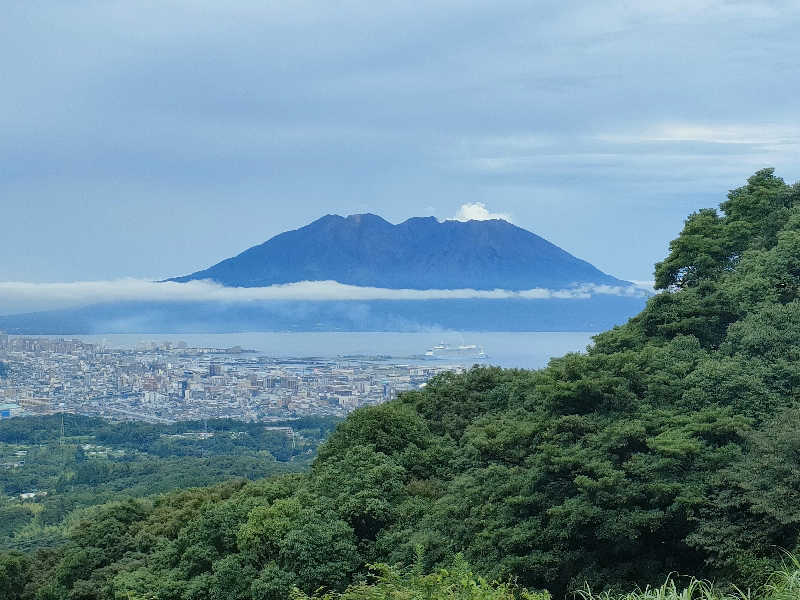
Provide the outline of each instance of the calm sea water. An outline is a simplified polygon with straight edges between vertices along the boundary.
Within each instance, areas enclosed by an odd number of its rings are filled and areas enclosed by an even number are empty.
[[[530,332],[514,333],[502,332],[436,333],[340,332],[300,332],[294,333],[254,332],[227,334],[115,334],[80,336],[71,336],[88,342],[101,343],[113,348],[133,348],[142,343],[171,341],[176,342],[182,341],[192,347],[229,348],[236,346],[253,350],[265,355],[279,357],[333,357],[345,355],[385,355],[401,361],[423,361],[426,350],[441,342],[453,345],[474,344],[483,348],[488,358],[480,360],[470,357],[451,356],[437,360],[443,364],[465,364],[482,363],[506,367],[537,368],[545,366],[549,359],[569,352],[584,351],[595,333],[585,332]]]

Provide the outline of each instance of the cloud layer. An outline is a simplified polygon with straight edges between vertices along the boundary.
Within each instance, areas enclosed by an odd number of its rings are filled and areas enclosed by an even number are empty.
[[[253,288],[241,288],[225,287],[210,281],[195,281],[184,283],[147,281],[131,278],[112,281],[96,281],[61,283],[0,282],[0,314],[14,314],[76,307],[98,303],[139,301],[172,302],[200,301],[213,302],[292,301],[403,300],[462,299],[551,299],[585,299],[595,295],[644,296],[644,292],[639,288],[590,285],[577,285],[573,288],[557,290],[538,288],[523,291],[458,289],[452,290],[421,290],[362,287],[342,284],[334,281],[312,281]]]

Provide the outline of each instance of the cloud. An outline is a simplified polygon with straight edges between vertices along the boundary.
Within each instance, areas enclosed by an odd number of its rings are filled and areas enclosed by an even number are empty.
[[[193,301],[216,302],[289,301],[342,301],[405,300],[418,301],[442,299],[586,299],[594,295],[641,296],[646,295],[640,288],[586,284],[556,290],[541,288],[519,291],[505,290],[443,289],[423,290],[362,287],[343,284],[333,281],[309,281],[263,287],[243,288],[225,287],[211,281],[194,281],[185,283],[167,282],[155,282],[129,278],[120,280],[53,283],[0,282],[0,314],[14,314],[77,307],[98,303],[142,301],[159,302],[184,302]]]
[[[488,210],[484,203],[478,202],[473,203],[467,203],[462,205],[456,214],[451,220],[463,221],[476,220],[480,221],[487,220],[499,219],[511,222],[511,216],[505,213],[493,213]]]
[[[653,142],[674,143],[694,142],[707,144],[752,146],[765,148],[794,147],[800,145],[800,129],[792,123],[731,123],[673,122],[649,127],[634,133],[628,132],[600,135],[595,138],[599,141],[623,144],[632,144]]]
[[[631,283],[638,288],[650,294],[655,293],[655,280],[630,280]]]

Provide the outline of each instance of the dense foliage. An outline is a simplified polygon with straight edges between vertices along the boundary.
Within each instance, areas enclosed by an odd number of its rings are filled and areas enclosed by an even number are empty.
[[[546,592],[534,592],[510,583],[490,583],[484,578],[474,575],[463,561],[457,559],[453,568],[441,569],[429,575],[424,575],[416,570],[405,573],[386,565],[376,565],[370,569],[369,581],[355,583],[342,593],[330,592],[311,597],[296,589],[291,595],[291,600],[419,600],[550,600],[551,596]],[[710,582],[693,578],[680,578],[670,577],[660,585],[623,593],[604,592],[596,593],[589,587],[575,591],[575,600],[796,600],[800,595],[800,563],[792,559],[766,577],[767,583],[757,590],[721,590]]]
[[[484,578],[473,574],[463,557],[457,556],[451,569],[440,569],[428,575],[424,574],[418,563],[413,570],[406,572],[382,563],[370,567],[367,580],[349,586],[343,593],[329,592],[320,595],[310,596],[297,589],[293,590],[290,596],[292,600],[403,600],[407,599],[448,600],[551,600],[550,594],[545,591],[530,591],[510,583],[489,582]]]
[[[557,598],[579,589],[621,590],[660,584],[674,571],[759,588],[779,557],[777,548],[797,550],[800,517],[800,191],[764,169],[729,194],[720,211],[704,210],[691,216],[655,274],[660,293],[630,322],[598,336],[586,354],[570,354],[535,372],[476,367],[463,375],[444,375],[391,403],[354,412],[322,446],[310,472],[252,483],[240,482],[99,507],[69,530],[69,542],[57,551],[5,556],[6,572],[19,573],[14,598],[112,599],[124,598],[260,600],[286,598],[293,586],[308,595],[320,588],[337,593],[364,582],[371,563],[416,565],[425,574],[450,564],[460,555],[487,580],[511,581],[528,590],[547,589]],[[436,597],[412,590],[383,596]],[[349,597],[371,595],[356,586]]]
[[[204,486],[237,477],[251,480],[307,468],[319,442],[330,433],[338,419],[310,417],[277,423],[268,428],[262,423],[246,423],[229,420],[152,425],[144,423],[112,423],[101,419],[72,415],[17,418],[0,422],[0,547],[26,549],[62,543],[69,523],[80,517],[82,508],[102,503],[166,492],[187,487]],[[292,425],[294,436],[274,427]]]

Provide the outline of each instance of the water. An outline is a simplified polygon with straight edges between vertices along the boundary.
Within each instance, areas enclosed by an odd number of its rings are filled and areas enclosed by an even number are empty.
[[[584,332],[471,332],[462,334],[450,332],[410,333],[376,332],[253,332],[225,334],[113,334],[78,336],[67,336],[92,343],[102,343],[111,348],[133,348],[142,343],[155,342],[184,342],[191,347],[226,348],[237,346],[275,357],[333,357],[345,355],[389,356],[401,362],[428,362],[424,357],[426,350],[441,342],[452,345],[473,344],[483,348],[488,358],[480,360],[472,357],[449,356],[432,362],[469,365],[477,363],[519,368],[539,368],[545,366],[549,359],[569,352],[584,351],[594,333]]]

